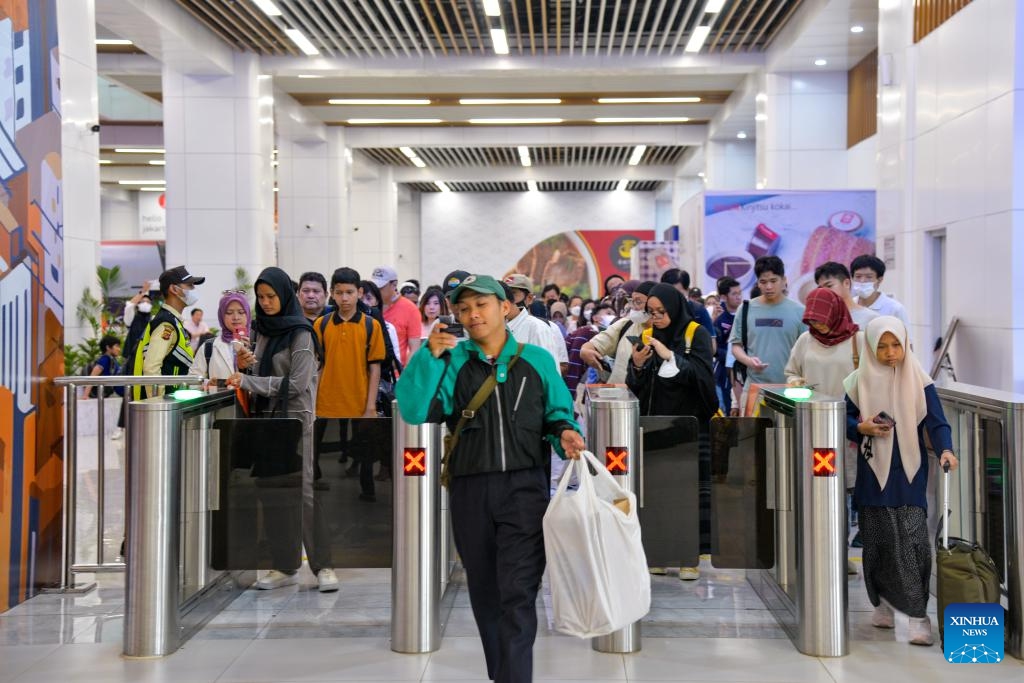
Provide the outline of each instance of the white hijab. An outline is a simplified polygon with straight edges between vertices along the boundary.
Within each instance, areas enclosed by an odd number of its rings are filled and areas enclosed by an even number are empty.
[[[921,464],[918,427],[927,414],[924,388],[934,382],[924,371],[910,349],[907,330],[901,320],[892,316],[881,316],[869,321],[864,335],[865,347],[860,350],[860,366],[843,381],[847,395],[859,407],[862,421],[870,419],[883,411],[893,417],[896,423],[895,433],[899,441],[901,461],[908,482],[912,481]],[[873,443],[873,457],[867,462],[884,491],[891,467],[893,436],[891,432],[883,437],[875,437]],[[886,332],[892,333],[902,344],[906,354],[904,361],[894,368],[880,363],[876,355],[879,341]]]

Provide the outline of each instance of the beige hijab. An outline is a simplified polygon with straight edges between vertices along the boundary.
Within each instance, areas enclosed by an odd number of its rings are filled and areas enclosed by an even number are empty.
[[[861,348],[859,368],[843,380],[847,395],[859,407],[862,421],[869,419],[884,411],[895,419],[902,466],[909,482],[913,480],[921,465],[918,426],[925,418],[927,411],[924,388],[934,382],[924,371],[910,349],[907,330],[901,320],[892,316],[881,316],[869,321],[864,337],[866,348]],[[884,490],[890,472],[894,437],[890,434],[884,437],[875,437],[873,443],[873,457],[867,462]],[[906,353],[904,361],[894,369],[879,362],[876,353],[880,339],[888,331],[899,339]]]

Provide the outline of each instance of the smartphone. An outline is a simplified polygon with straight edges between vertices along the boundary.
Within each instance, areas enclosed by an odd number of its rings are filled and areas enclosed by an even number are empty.
[[[888,414],[885,411],[881,411],[876,417],[874,421],[877,423],[884,424],[888,425],[891,428],[895,427],[895,420]]]
[[[626,338],[637,350],[641,350],[645,345],[642,340],[640,336],[632,335],[627,335]]]
[[[450,315],[439,316],[439,322],[443,323],[446,327],[443,331],[444,333],[451,334],[457,337],[465,337],[465,333],[463,325],[455,320],[454,316]]]

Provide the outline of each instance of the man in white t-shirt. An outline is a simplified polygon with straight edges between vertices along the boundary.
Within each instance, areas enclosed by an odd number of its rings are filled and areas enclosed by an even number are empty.
[[[521,274],[513,274],[506,277],[503,284],[508,288],[508,298],[514,305],[507,319],[507,326],[517,341],[538,345],[551,352],[563,375],[568,368],[568,354],[565,342],[557,328],[550,326],[548,322],[532,316],[526,309],[533,295],[533,282],[528,276]]]
[[[894,316],[900,319],[909,331],[910,327],[909,319],[905,308],[899,301],[881,292],[881,285],[883,281],[886,269],[884,262],[876,256],[866,254],[856,257],[853,261],[850,268],[853,278],[851,292],[859,304],[866,307],[882,316]]]
[[[852,296],[852,280],[850,272],[844,264],[829,261],[815,269],[814,276],[816,286],[830,289],[839,294],[846,304],[853,320],[861,330],[865,330],[869,321],[881,315],[867,307],[857,303]]]

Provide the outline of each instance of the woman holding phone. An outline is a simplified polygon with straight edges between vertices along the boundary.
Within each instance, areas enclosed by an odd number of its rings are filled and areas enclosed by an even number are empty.
[[[217,315],[220,327],[220,335],[206,342],[197,349],[190,372],[212,380],[225,380],[237,371],[244,371],[253,365],[255,360],[250,347],[251,312],[249,303],[245,292],[239,290],[225,291],[218,305]]]
[[[846,378],[847,438],[860,444],[853,504],[858,508],[863,549],[864,578],[868,596],[875,608],[871,623],[877,628],[894,628],[894,608],[910,616],[910,644],[928,646],[934,641],[927,609],[931,568],[931,545],[927,528],[927,485],[929,464],[923,436],[926,429],[935,450],[940,453],[939,466],[956,469],[958,462],[952,450],[951,431],[934,384],[909,349],[908,334],[904,325],[897,317],[881,316],[870,321],[865,332],[866,348],[862,349],[859,368]]]

